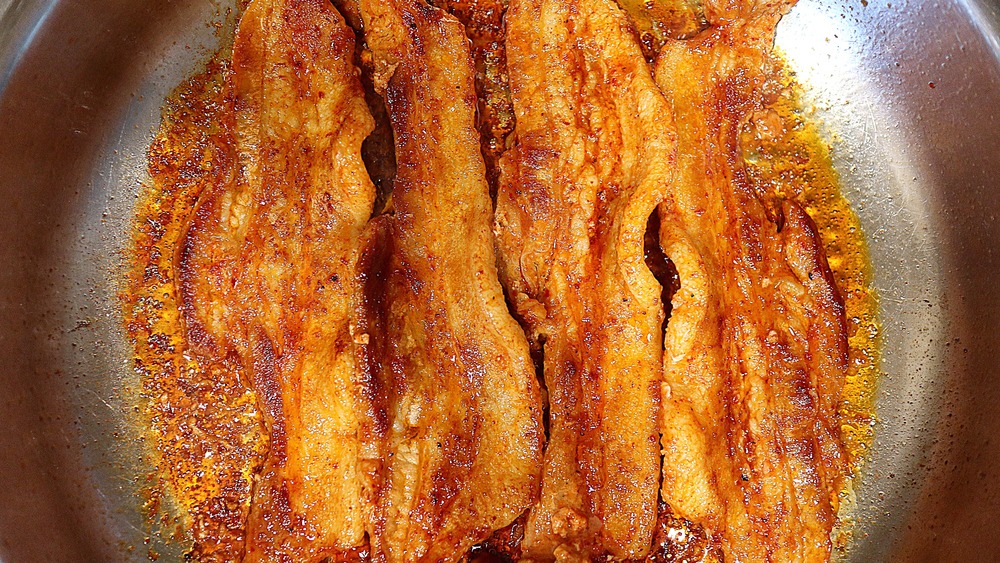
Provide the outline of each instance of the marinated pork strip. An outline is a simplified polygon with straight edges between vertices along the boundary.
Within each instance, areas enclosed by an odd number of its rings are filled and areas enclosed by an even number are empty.
[[[679,182],[660,208],[661,246],[677,267],[681,287],[674,297],[665,340],[662,435],[664,458],[661,496],[675,514],[703,526],[726,561],[827,561],[831,552],[831,533],[846,472],[837,411],[848,362],[844,311],[812,221],[799,205],[789,200],[773,207],[749,184],[738,142],[740,129],[780,88],[770,50],[775,25],[787,4],[750,3],[705,5],[714,27],[690,41],[669,41],[656,64],[656,79],[673,106],[679,146]]]
[[[382,357],[390,407],[387,463],[380,503],[379,555],[390,561],[451,561],[461,559],[472,545],[515,520],[538,495],[543,437],[540,394],[523,332],[508,312],[496,272],[490,201],[475,120],[474,69],[464,28],[455,18],[418,0],[363,0],[360,4],[366,32],[365,39],[375,58],[375,83],[387,102],[396,144],[397,170],[393,191],[394,215],[387,218],[391,247],[384,301],[387,349]]]
[[[361,142],[374,127],[353,62],[354,34],[327,0],[253,0],[242,17],[235,40],[229,96],[235,112],[236,176],[224,188],[203,195],[180,254],[180,283],[188,337],[198,351],[218,360],[234,354],[244,367],[258,399],[270,439],[269,450],[255,484],[246,533],[245,561],[315,561],[329,556],[340,560],[360,557],[373,521],[373,476],[380,456],[377,408],[365,366],[367,335],[358,331],[362,293],[358,267],[362,233],[370,215],[375,192],[360,156]]]
[[[499,159],[507,148],[507,139],[513,129],[514,119],[507,74],[504,37],[505,33],[504,18],[508,4],[507,0],[432,0],[431,3],[451,13],[464,25],[471,44],[471,51],[476,71],[475,82],[477,96],[478,126],[487,179],[491,191],[491,195],[495,197],[499,172]]]
[[[623,13],[612,0],[512,0],[507,13],[507,59],[516,118],[514,147],[503,156],[497,208],[497,229],[503,279],[518,313],[544,348],[544,377],[549,399],[549,441],[546,449],[541,500],[531,509],[522,546],[524,556],[535,560],[600,557],[639,559],[649,552],[656,523],[659,476],[659,385],[662,368],[662,289],[644,262],[644,234],[648,218],[665,195],[674,176],[675,144],[670,109],[655,83]]]

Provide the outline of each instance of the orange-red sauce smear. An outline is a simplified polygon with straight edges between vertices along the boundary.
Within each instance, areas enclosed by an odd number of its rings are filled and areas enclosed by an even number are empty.
[[[178,506],[186,540],[193,542],[195,560],[231,561],[240,558],[253,472],[267,446],[253,392],[240,380],[239,365],[205,366],[194,356],[186,355],[175,281],[175,253],[200,193],[226,176],[216,165],[218,152],[226,150],[220,136],[228,118],[223,93],[225,62],[214,60],[203,71],[180,86],[165,104],[161,127],[149,151],[149,183],[137,204],[126,289],[122,295],[128,331],[135,348],[134,362],[142,380],[142,413],[158,470],[154,477],[157,492],[150,498],[150,515],[162,512],[158,501],[165,497]],[[850,338],[850,368],[844,391],[842,411],[844,437],[856,471],[873,439],[874,397],[878,376],[878,307],[865,240],[857,216],[841,193],[828,146],[802,109],[796,85],[788,78],[785,92],[771,109],[749,123],[741,143],[755,182],[773,194],[799,199],[817,223],[834,276],[844,298]]]
[[[222,90],[226,63],[211,60],[205,71],[182,84],[165,104],[160,129],[148,152],[149,183],[142,191],[136,210],[126,287],[121,296],[128,333],[135,347],[134,366],[143,381],[141,415],[146,426],[146,442],[151,446],[158,471],[153,477],[155,484],[149,503],[150,516],[167,517],[160,500],[177,506],[186,541],[193,542],[195,560],[234,561],[242,556],[243,528],[249,506],[252,473],[267,445],[253,393],[240,380],[238,365],[209,366],[186,354],[175,282],[175,253],[200,192],[225,176],[215,164],[217,153],[225,148],[219,137],[226,118]]]

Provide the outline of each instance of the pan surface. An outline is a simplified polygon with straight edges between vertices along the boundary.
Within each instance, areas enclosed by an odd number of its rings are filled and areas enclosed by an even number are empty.
[[[0,0],[0,429],[0,561],[142,561],[157,553],[163,561],[179,560],[186,546],[169,539],[171,525],[148,525],[142,493],[150,468],[134,425],[136,382],[116,300],[133,206],[145,176],[145,153],[157,126],[163,99],[216,50],[219,28],[231,27],[230,0]],[[1000,345],[1000,252],[1000,3],[953,0],[802,0],[779,27],[779,43],[832,143],[835,166],[868,236],[884,326],[883,377],[879,393],[877,437],[857,491],[856,521],[845,561],[976,561],[1000,550],[994,524],[1000,505],[1000,372],[992,360]]]

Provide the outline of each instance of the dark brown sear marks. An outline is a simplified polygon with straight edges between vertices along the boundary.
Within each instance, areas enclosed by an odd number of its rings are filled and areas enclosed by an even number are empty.
[[[253,380],[253,385],[267,422],[269,432],[271,454],[277,463],[284,464],[287,447],[287,436],[285,426],[284,401],[282,395],[282,386],[278,376],[278,366],[279,356],[269,336],[258,327],[253,330],[250,341],[250,358],[245,359],[252,367],[251,372]]]
[[[659,283],[661,287],[661,300],[664,310],[663,330],[665,330],[670,318],[673,295],[680,289],[680,279],[674,264],[664,252],[660,243],[660,215],[655,210],[649,217],[644,237],[644,259],[646,265]]]
[[[372,407],[366,418],[372,421],[370,428],[371,440],[381,443],[389,429],[388,410],[390,390],[383,375],[383,359],[388,355],[390,343],[388,338],[386,313],[387,309],[386,296],[389,274],[390,260],[393,250],[393,239],[391,233],[391,218],[386,215],[372,218],[366,227],[362,243],[362,250],[358,265],[359,284],[363,288],[361,300],[356,306],[359,332],[368,335],[369,344],[359,349],[361,353],[359,364],[361,392]],[[379,450],[378,455],[385,455],[384,451]]]
[[[491,536],[481,543],[476,545],[471,548],[467,557],[470,563],[513,563],[522,560],[521,544],[523,540],[528,513],[525,512],[507,526],[495,531]]]
[[[392,213],[391,200],[392,188],[396,173],[395,143],[385,101],[374,89],[372,78],[373,71],[370,61],[370,54],[362,54],[361,47],[356,50],[356,65],[363,70],[360,76],[365,92],[366,102],[375,121],[375,128],[362,144],[362,157],[369,175],[378,190],[373,208],[373,217],[385,213]]]

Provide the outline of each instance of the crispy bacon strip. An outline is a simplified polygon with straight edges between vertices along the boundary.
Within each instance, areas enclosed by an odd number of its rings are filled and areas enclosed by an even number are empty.
[[[663,311],[660,286],[644,263],[643,237],[648,217],[666,194],[674,173],[675,145],[669,108],[654,81],[622,11],[610,0],[512,0],[507,13],[507,56],[516,121],[516,144],[501,160],[501,180],[497,206],[497,228],[503,280],[517,309],[544,350],[544,377],[548,392],[550,419],[541,499],[531,510],[522,547],[526,557],[541,559],[610,555],[615,558],[642,558],[650,550],[656,520],[659,473],[658,423]]]
[[[498,161],[507,148],[507,138],[513,129],[514,119],[509,90],[506,63],[504,33],[504,17],[508,4],[507,0],[431,0],[431,3],[453,14],[464,26],[471,43],[471,50],[476,70],[475,82],[478,102],[478,128],[481,138],[481,147],[491,194],[495,196],[498,176]]]
[[[355,559],[364,548],[373,517],[372,479],[379,457],[379,420],[374,389],[364,367],[366,336],[358,329],[362,296],[358,268],[362,231],[371,213],[375,193],[360,156],[361,143],[374,126],[352,60],[355,36],[327,0],[254,0],[244,13],[235,39],[229,97],[235,109],[235,153],[239,169],[230,183],[203,195],[179,256],[180,284],[188,338],[198,351],[218,360],[234,354],[245,367],[259,399],[271,445],[255,486],[247,528],[245,561],[316,560],[326,557]]]
[[[664,451],[662,497],[675,514],[703,526],[727,561],[827,561],[831,551],[830,537],[845,472],[837,409],[848,362],[844,310],[811,219],[795,202],[785,202],[771,210],[748,180],[738,143],[740,129],[776,88],[774,64],[769,55],[775,26],[786,3],[718,2],[705,6],[714,27],[690,41],[669,41],[656,66],[656,79],[673,106],[680,150],[678,184],[660,208],[661,246],[677,267],[681,287],[674,297],[665,340],[662,439]]]
[[[465,555],[471,545],[512,522],[537,497],[543,437],[540,395],[524,334],[507,310],[496,272],[491,207],[475,120],[474,70],[464,29],[451,15],[416,0],[361,0],[367,43],[375,58],[375,82],[387,102],[396,142],[397,172],[393,193],[394,216],[389,219],[392,246],[385,299],[387,343],[384,365],[390,404],[386,479],[379,506],[382,527],[376,536],[387,561],[454,561]]]

